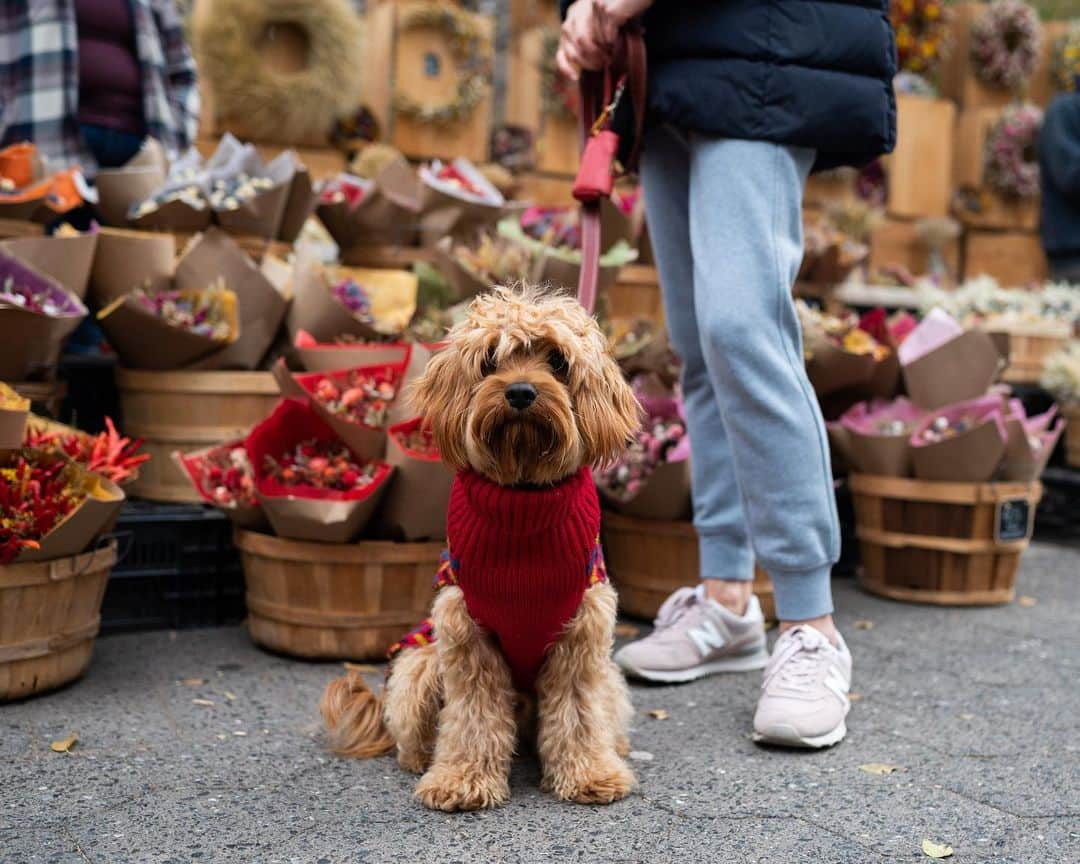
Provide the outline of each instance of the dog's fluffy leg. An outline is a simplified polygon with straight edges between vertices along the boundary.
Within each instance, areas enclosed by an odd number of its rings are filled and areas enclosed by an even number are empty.
[[[506,663],[491,639],[483,633],[469,616],[461,590],[455,586],[443,588],[436,598],[432,615],[437,636],[436,646],[443,688],[443,706],[440,713],[433,763],[416,787],[416,797],[429,808],[447,811],[474,810],[503,805],[509,798],[509,771],[515,743],[514,692]]]
[[[329,682],[324,691],[320,704],[320,709],[327,731],[330,749],[342,757],[369,758],[393,751],[394,741],[384,725],[383,699],[373,694],[360,675],[352,673]]]
[[[399,765],[412,773],[423,773],[430,764],[435,746],[438,714],[441,694],[436,644],[408,648],[400,653],[394,662],[393,671],[388,680],[384,696],[384,714],[388,731],[397,744]]]
[[[634,775],[617,751],[618,745],[626,740],[627,702],[625,684],[614,681],[615,670],[610,657],[616,613],[616,594],[608,583],[599,583],[586,591],[580,607],[557,643],[551,648],[537,684],[539,703],[538,749],[544,772],[544,788],[562,799],[586,803],[608,803],[625,797],[635,785]]]

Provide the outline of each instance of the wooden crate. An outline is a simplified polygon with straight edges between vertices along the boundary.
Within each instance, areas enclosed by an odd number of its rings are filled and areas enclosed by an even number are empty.
[[[515,40],[508,56],[506,122],[529,129],[534,135],[536,161],[535,166],[539,171],[572,177],[576,173],[579,161],[579,136],[577,118],[555,115],[545,110],[543,91],[543,70],[549,37],[558,33],[557,28],[539,27],[528,31]]]
[[[1053,83],[1051,70],[1053,54],[1057,40],[1069,31],[1070,21],[1044,21],[1043,26],[1043,39],[1039,58],[1028,88],[1028,98],[1033,102],[1041,106],[1045,107],[1057,93],[1056,89]]]
[[[400,94],[418,102],[432,104],[452,102],[458,86],[458,69],[450,39],[444,31],[428,27],[402,27],[409,14],[432,5],[425,2],[381,3],[367,11],[364,56],[364,86],[365,102],[379,122],[384,138],[410,157],[450,159],[461,156],[477,162],[485,161],[488,153],[492,103],[490,88],[464,119],[437,123],[425,123],[395,110],[395,97]],[[493,62],[494,20],[490,17],[466,12],[450,4],[440,4],[466,17],[481,35],[481,52],[489,64]]]
[[[508,0],[509,28],[511,36],[519,34],[538,26],[558,26],[560,22],[559,5],[557,0]]]
[[[664,318],[662,299],[656,268],[648,265],[629,265],[620,269],[617,279],[605,292],[606,314],[613,318],[634,318],[643,317],[662,322]]]
[[[648,619],[654,618],[664,600],[680,587],[697,585],[700,580],[699,549],[696,531],[691,522],[666,522],[637,519],[605,511],[602,520],[603,547],[609,573],[618,592],[620,610],[630,616]],[[758,596],[766,620],[775,620],[775,608],[772,582],[762,568],[754,567],[754,593]]]
[[[0,566],[0,701],[23,698],[63,685],[81,676],[89,663],[95,638],[99,630],[101,605],[109,574],[117,559],[117,542],[113,540],[102,548],[76,556],[47,561]]]
[[[1048,275],[1048,266],[1039,236],[1031,233],[969,230],[964,237],[964,279],[986,274],[992,276],[1006,287],[1025,286],[1033,282],[1044,282]]]
[[[1037,385],[1042,376],[1046,359],[1068,345],[1072,332],[1072,325],[1066,322],[1047,322],[1037,325],[1026,325],[1018,324],[1001,333],[1008,346],[1008,364],[1002,374],[1002,381],[1012,384]]]
[[[158,372],[120,369],[117,375],[125,433],[144,440],[143,451],[151,455],[131,488],[132,494],[150,500],[200,503],[202,499],[192,486],[186,474],[173,461],[171,453],[198,450],[244,436],[249,429],[270,413],[279,398],[279,388],[270,372]]]
[[[858,581],[868,591],[897,600],[945,605],[1001,604],[1012,602],[1020,556],[1030,540],[1035,509],[1043,491],[1040,483],[946,483],[854,474],[850,477],[862,563]]]
[[[988,4],[968,2],[952,5],[946,43],[950,47],[947,55],[943,57],[940,69],[940,93],[942,97],[955,101],[961,109],[992,107],[1001,108],[1008,104],[1015,94],[1007,90],[1000,90],[989,87],[978,78],[970,59],[971,33],[972,24],[986,8]]]
[[[545,206],[576,206],[576,201],[572,196],[573,179],[565,176],[545,174],[536,172],[527,172],[518,176],[520,183],[520,190],[517,196],[519,200],[528,201]]]
[[[1065,453],[1066,463],[1073,468],[1080,469],[1080,403],[1067,403],[1062,409],[1062,413],[1066,419],[1065,440]]]
[[[956,110],[954,104],[947,100],[926,98],[905,94],[897,94],[897,143],[895,151],[887,157],[886,166],[888,181],[887,209],[890,215],[901,217],[942,217],[948,215],[953,183],[953,141]]]
[[[438,568],[443,543],[362,542],[350,544],[332,544],[289,540],[239,529],[234,539],[241,553],[245,576],[249,634],[256,643],[272,650],[306,658],[370,660],[384,660],[387,647],[426,618],[434,592],[433,577]]]
[[[902,266],[915,276],[928,274],[930,264],[930,249],[919,240],[916,221],[889,218],[871,235],[869,265],[871,272],[890,266]],[[942,251],[946,266],[955,279],[960,274],[960,247],[959,238],[949,242]]]

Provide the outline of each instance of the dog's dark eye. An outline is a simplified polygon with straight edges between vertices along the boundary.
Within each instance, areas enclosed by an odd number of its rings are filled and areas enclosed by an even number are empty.
[[[568,363],[564,355],[560,352],[556,350],[552,350],[548,356],[548,362],[554,374],[558,376],[564,376],[568,371]]]
[[[489,348],[481,364],[481,372],[484,377],[488,376],[492,374],[496,371],[497,365],[495,350],[494,348]]]

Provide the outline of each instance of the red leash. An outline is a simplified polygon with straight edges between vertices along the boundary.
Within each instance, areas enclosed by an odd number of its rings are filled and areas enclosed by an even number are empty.
[[[581,204],[581,226],[582,257],[577,298],[591,314],[595,308],[600,259],[602,248],[600,206],[602,199],[611,196],[618,166],[619,135],[610,128],[611,117],[628,89],[634,116],[634,134],[628,159],[622,168],[624,173],[636,171],[644,119],[646,84],[646,59],[644,41],[640,27],[635,23],[626,27],[620,32],[611,63],[605,70],[583,72],[580,81],[580,127],[582,146],[581,163],[572,194]]]

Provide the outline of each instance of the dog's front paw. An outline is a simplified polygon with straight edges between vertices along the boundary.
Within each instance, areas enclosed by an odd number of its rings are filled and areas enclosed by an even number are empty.
[[[450,812],[493,808],[506,803],[510,797],[508,780],[505,776],[489,774],[474,766],[451,767],[439,766],[429,770],[419,781],[415,790],[416,797],[428,808]]]
[[[560,799],[585,804],[608,804],[626,797],[636,785],[635,776],[622,759],[614,759],[609,761],[602,761],[572,773],[564,773],[557,770],[550,773],[545,780],[544,787]]]
[[[408,749],[407,750],[399,748],[397,755],[397,760],[400,766],[405,770],[414,774],[423,774],[428,768],[431,762],[432,754],[425,750]]]

